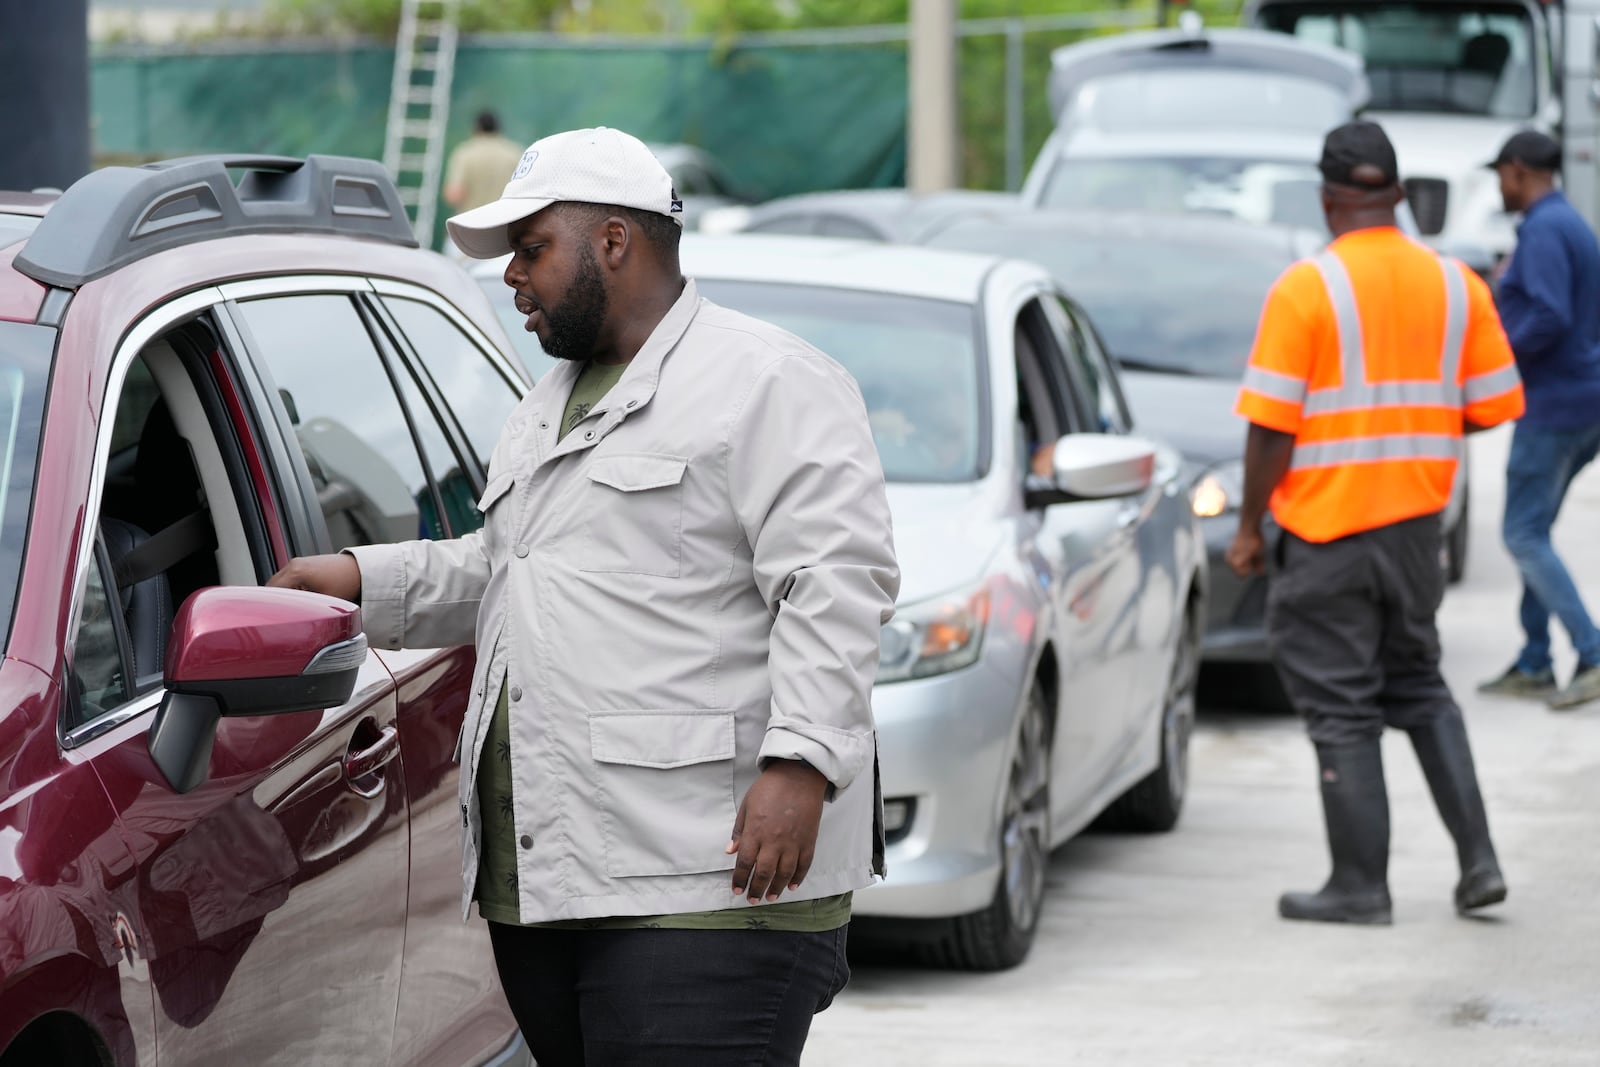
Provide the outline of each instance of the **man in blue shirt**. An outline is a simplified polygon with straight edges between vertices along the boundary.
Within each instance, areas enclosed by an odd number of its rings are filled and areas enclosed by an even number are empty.
[[[1524,579],[1520,615],[1527,641],[1515,664],[1503,675],[1479,687],[1481,692],[1546,699],[1552,708],[1567,709],[1600,698],[1600,629],[1594,624],[1566,567],[1552,548],[1551,530],[1572,480],[1600,452],[1600,245],[1590,227],[1554,185],[1562,150],[1552,138],[1528,129],[1512,136],[1495,161],[1506,211],[1524,213],[1512,261],[1499,286],[1499,310],[1524,383],[1527,411],[1515,427],[1508,467],[1503,537]],[[1566,688],[1556,688],[1548,625],[1552,613],[1559,619],[1578,653],[1577,670]]]

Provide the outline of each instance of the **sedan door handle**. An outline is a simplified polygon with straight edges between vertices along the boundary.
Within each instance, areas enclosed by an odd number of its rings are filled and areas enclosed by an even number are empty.
[[[400,752],[398,732],[394,726],[385,726],[376,742],[366,748],[347,753],[343,762],[344,773],[347,781],[355,781],[372,775],[393,760]]]

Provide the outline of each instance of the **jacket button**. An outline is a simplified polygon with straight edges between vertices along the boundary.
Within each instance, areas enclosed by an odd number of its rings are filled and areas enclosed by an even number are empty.
[[[509,693],[510,698],[513,702],[520,701],[522,694],[520,687],[513,686],[510,690]]]
[[[534,841],[533,837],[529,835],[523,835],[520,839],[520,846],[525,850],[531,849],[533,847]]]
[[[527,545],[523,544],[520,544],[515,547],[514,551],[517,558],[526,558],[529,554],[529,549]]]
[[[626,408],[630,410],[636,408],[640,402],[637,400],[631,400],[626,403]]]
[[[593,440],[595,436],[595,432],[592,430],[585,433],[585,440]]]

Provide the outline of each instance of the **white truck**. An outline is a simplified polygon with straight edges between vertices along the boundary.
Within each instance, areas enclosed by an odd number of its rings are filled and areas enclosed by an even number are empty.
[[[1249,0],[1241,17],[1244,25],[1344,48],[1362,55],[1372,93],[1367,115],[1383,124],[1394,142],[1409,199],[1423,233],[1433,242],[1456,247],[1477,246],[1497,259],[1510,251],[1515,239],[1513,220],[1503,211],[1495,175],[1485,167],[1512,132],[1525,127],[1539,128],[1563,141],[1564,185],[1575,206],[1594,226],[1600,213],[1596,152],[1600,123],[1600,0],[1537,3],[1530,0]]]

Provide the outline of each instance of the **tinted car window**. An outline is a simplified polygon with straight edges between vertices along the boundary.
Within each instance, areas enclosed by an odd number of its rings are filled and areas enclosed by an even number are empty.
[[[381,358],[350,299],[336,294],[264,298],[240,303],[242,315],[290,416],[314,482],[335,550],[363,544],[439,538],[446,533],[410,424]],[[415,431],[434,456],[450,454],[437,426],[419,419]]]
[[[111,602],[99,558],[88,567],[78,633],[74,646],[72,680],[76,688],[76,720],[67,724],[70,729],[91,721],[131,699]]]
[[[49,370],[56,331],[47,328],[0,321],[0,647],[7,645],[20,578]]]
[[[855,377],[864,397],[887,479],[896,482],[959,482],[979,478],[980,445],[987,415],[980,410],[980,363],[973,309],[969,305],[935,300],[802,285],[726,281],[698,278],[699,291],[708,299],[790,330],[839,362]]]
[[[1092,413],[1093,423],[1101,432],[1114,433],[1126,432],[1130,427],[1115,375],[1091,328],[1084,318],[1074,313],[1066,303],[1058,298],[1049,298],[1043,302],[1052,324],[1064,337],[1063,349],[1072,366],[1075,379],[1083,384],[1085,403]]]
[[[1110,233],[1065,235],[1043,240],[1038,230],[996,226],[978,220],[940,233],[930,244],[1000,254],[1028,246],[1030,257],[1045,267],[1088,314],[1115,359],[1126,364],[1226,378],[1239,378],[1247,364],[1264,298],[1277,278],[1293,261],[1289,250],[1264,243],[1169,239],[1157,234]]]
[[[385,303],[446,400],[468,438],[479,461],[485,468],[505,423],[521,397],[521,385],[508,380],[477,345],[438,309],[417,301],[400,298],[385,298]]]

